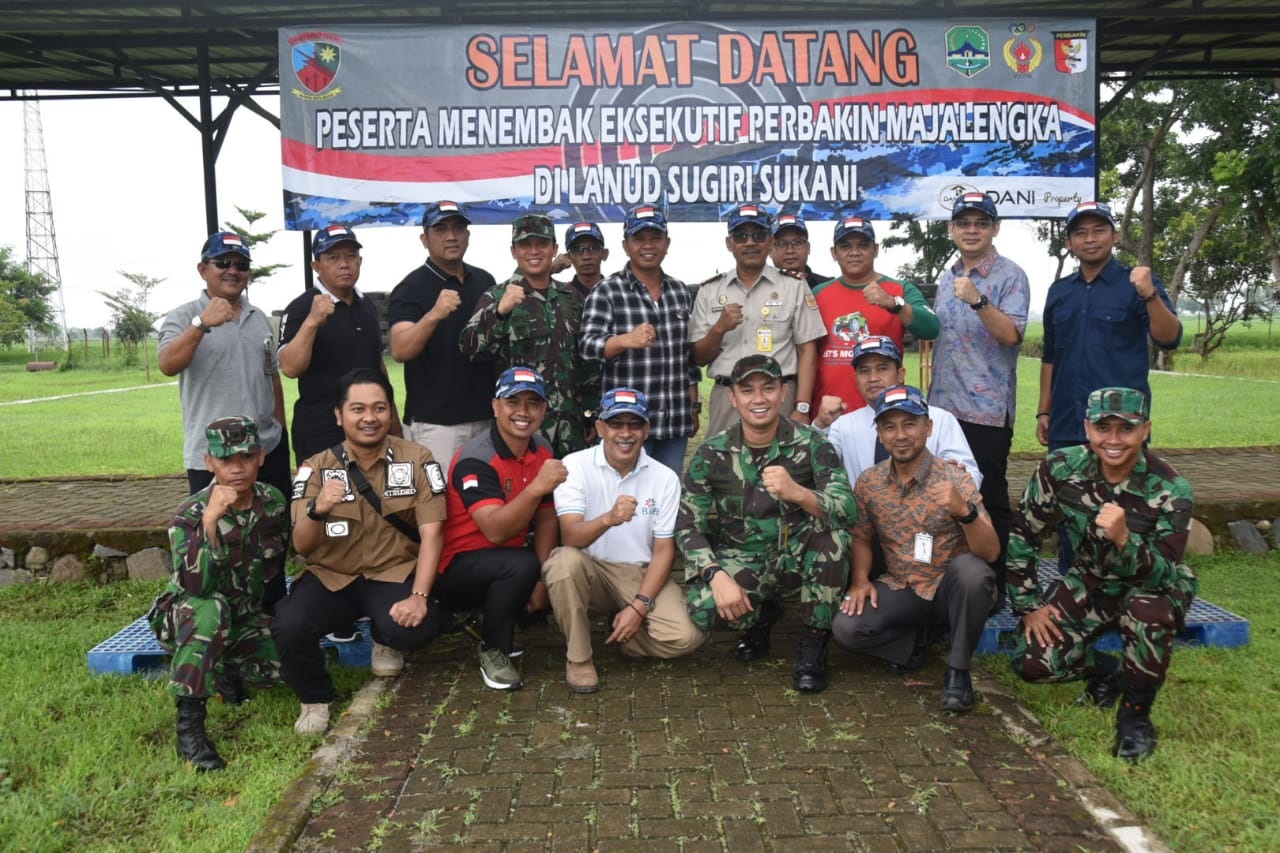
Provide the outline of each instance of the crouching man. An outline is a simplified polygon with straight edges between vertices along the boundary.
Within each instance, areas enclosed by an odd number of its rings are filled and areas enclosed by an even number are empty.
[[[1185,625],[1185,615],[1198,588],[1194,573],[1182,562],[1193,509],[1191,486],[1168,463],[1143,448],[1150,434],[1149,403],[1143,392],[1131,388],[1109,387],[1093,391],[1087,399],[1084,428],[1089,443],[1055,450],[1044,459],[1027,485],[1009,542],[1009,594],[1014,610],[1022,615],[1020,640],[1012,664],[1020,676],[1029,681],[1065,681],[1088,678],[1081,702],[1107,708],[1119,701],[1113,755],[1135,763],[1155,750],[1157,738],[1150,716],[1151,705],[1166,676],[1176,635]],[[1045,593],[1039,586],[1036,565],[1043,530],[1061,518],[1075,556],[1067,573]],[[1119,626],[1123,639],[1123,662],[1093,648],[1104,632]]]
[[[554,493],[563,546],[555,549],[542,569],[554,613],[567,642],[566,684],[576,693],[597,691],[600,681],[594,665],[589,620],[593,614],[616,612],[605,644],[618,643],[622,654],[635,660],[648,657],[668,659],[691,653],[705,637],[690,621],[682,593],[670,576],[675,556],[674,530],[681,496],[678,474],[652,459],[643,448],[650,431],[646,396],[636,389],[618,388],[605,392],[596,426],[600,444],[565,457],[566,479]]]
[[[336,696],[319,641],[329,632],[368,616],[373,640],[372,671],[375,676],[397,676],[404,665],[402,652],[422,648],[438,635],[449,617],[431,595],[443,544],[445,475],[427,448],[389,435],[394,416],[392,387],[381,371],[358,367],[339,380],[336,414],[346,440],[310,458],[296,472],[292,505],[294,548],[308,560],[288,595],[278,606],[271,626],[287,681],[301,701],[301,712],[293,728],[300,734],[322,734],[328,727],[330,704]]]
[[[204,460],[214,482],[187,499],[177,510],[168,529],[174,575],[147,615],[160,643],[173,653],[169,691],[177,697],[177,751],[199,771],[219,770],[226,765],[205,732],[206,701],[215,690],[231,705],[245,702],[244,681],[266,686],[279,681],[280,665],[261,602],[265,583],[281,573],[286,555],[287,503],[274,486],[255,482],[265,455],[254,420],[240,416],[215,419],[206,428],[208,447]]]

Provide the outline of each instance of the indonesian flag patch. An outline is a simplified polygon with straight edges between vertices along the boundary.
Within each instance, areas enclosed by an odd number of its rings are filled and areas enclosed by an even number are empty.
[[[634,404],[637,402],[635,393],[628,391],[620,391],[615,394],[614,401],[618,404]]]
[[[533,371],[525,369],[518,369],[514,371],[512,382],[534,383],[538,381],[538,375]]]
[[[473,474],[463,475],[462,482],[462,489],[465,490],[478,487],[479,483],[477,475]]]
[[[888,404],[905,400],[908,396],[908,391],[904,388],[898,388],[885,393],[884,403]]]
[[[238,235],[232,234],[224,234],[221,241],[224,246],[234,246],[243,247],[244,245],[242,240]]]
[[[441,213],[448,212],[457,213],[459,210],[457,203],[450,201],[442,201],[437,204],[437,208]]]

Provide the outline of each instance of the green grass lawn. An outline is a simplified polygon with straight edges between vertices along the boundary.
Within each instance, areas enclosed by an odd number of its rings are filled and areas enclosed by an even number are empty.
[[[1071,753],[1082,759],[1097,776],[1177,851],[1280,850],[1280,753],[1274,747],[1280,725],[1280,551],[1264,556],[1231,554],[1193,560],[1202,597],[1251,620],[1251,645],[1236,649],[1177,647],[1167,682],[1152,708],[1160,739],[1155,755],[1132,767],[1109,756],[1114,730],[1114,712],[1074,706],[1082,684],[1026,685],[1012,675],[1004,659],[993,656],[983,662]]]

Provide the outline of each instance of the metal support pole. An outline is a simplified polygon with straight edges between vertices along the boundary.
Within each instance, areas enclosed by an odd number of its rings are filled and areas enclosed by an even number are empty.
[[[216,164],[217,152],[213,137],[213,123],[211,97],[211,75],[208,45],[200,45],[197,50],[200,118],[199,127],[201,139],[207,233],[211,234],[219,230],[216,182]]]

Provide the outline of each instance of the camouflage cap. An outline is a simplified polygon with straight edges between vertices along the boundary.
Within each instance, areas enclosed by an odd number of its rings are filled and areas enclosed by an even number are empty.
[[[541,238],[546,239],[554,243],[555,239],[553,224],[548,217],[536,214],[528,214],[516,218],[512,225],[512,244],[518,243],[531,238]]]
[[[855,368],[859,359],[868,355],[879,355],[894,361],[900,366],[904,361],[900,350],[893,339],[886,336],[872,335],[858,341],[853,350],[851,363]]]
[[[1132,424],[1143,424],[1149,419],[1149,403],[1145,394],[1138,390],[1125,387],[1106,387],[1092,391],[1087,399],[1086,410],[1086,420],[1094,424],[1108,417],[1117,417]]]
[[[638,416],[648,423],[649,419],[646,396],[641,392],[632,388],[621,387],[606,391],[601,400],[601,410],[597,418],[606,421],[620,414],[629,413]]]
[[[753,374],[763,374],[774,379],[781,380],[783,376],[779,363],[771,357],[760,354],[753,354],[740,359],[734,366],[730,375],[731,384],[737,385]]]
[[[497,381],[494,398],[502,399],[514,396],[523,391],[531,391],[544,400],[547,396],[545,385],[541,376],[533,368],[525,366],[513,366],[504,371]]]
[[[878,421],[882,415],[892,411],[902,411],[912,415],[927,417],[929,413],[927,401],[921,390],[913,386],[898,385],[888,388],[879,395],[875,402],[875,420]]]
[[[230,416],[216,419],[208,424],[206,432],[210,455],[216,458],[226,458],[243,453],[252,453],[262,449],[255,421],[247,416]]]

